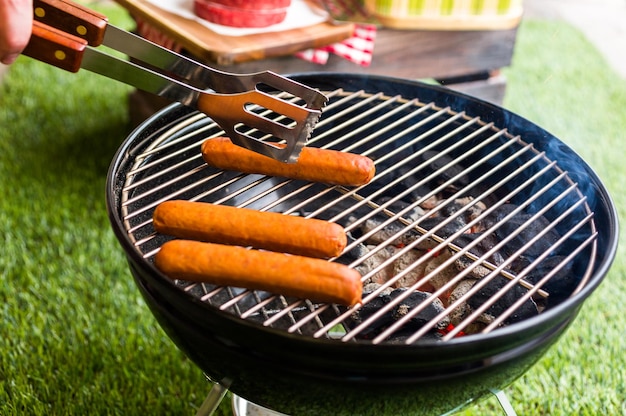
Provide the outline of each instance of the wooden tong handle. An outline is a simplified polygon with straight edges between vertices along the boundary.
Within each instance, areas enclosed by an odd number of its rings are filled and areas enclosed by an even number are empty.
[[[75,73],[80,69],[83,53],[87,44],[97,46],[102,43],[108,22],[107,17],[73,2],[66,0],[34,0],[34,18],[31,38],[23,54],[52,65]]]
[[[86,40],[90,46],[98,47],[102,43],[108,22],[107,17],[83,6],[68,0],[33,0],[34,14],[34,19],[48,25],[67,33],[81,38]]]
[[[33,21],[32,34],[29,42],[23,53],[25,55],[43,62],[71,72],[76,72],[80,69],[82,60],[83,53],[87,45],[87,41],[78,37],[69,34],[37,21]]]

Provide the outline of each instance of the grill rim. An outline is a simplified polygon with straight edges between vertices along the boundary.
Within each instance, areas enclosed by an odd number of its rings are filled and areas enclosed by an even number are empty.
[[[156,131],[166,129],[170,126],[180,122],[180,116],[189,116],[196,112],[178,104],[172,104],[151,117],[133,131],[116,155],[110,167],[107,182],[107,208],[117,236],[122,244],[127,255],[130,253],[133,261],[140,264],[144,261],[134,247],[123,227],[123,220],[119,220],[113,212],[119,204],[113,179],[115,171],[126,172],[120,166],[133,152],[145,139],[140,136],[146,135],[145,126],[152,126],[150,137]],[[459,345],[475,342],[477,337],[485,340],[498,339],[513,336],[518,332],[531,328],[545,320],[552,320],[551,315],[556,316],[582,302],[600,283],[602,278],[608,271],[612,262],[600,261],[608,255],[606,254],[596,259],[596,265],[599,261],[603,267],[595,270],[586,285],[578,293],[537,316],[500,328],[487,334],[475,334],[444,341],[421,339],[418,344],[406,345],[410,348],[436,346],[443,344]],[[481,102],[463,94],[450,91],[444,88],[413,81],[389,77],[353,76],[348,80],[348,84],[357,83],[381,83],[398,88],[420,88],[420,93],[426,91],[438,96],[442,94],[444,98],[464,99],[473,104],[485,107],[482,112],[472,113],[465,108],[462,110],[469,114],[478,114],[486,122],[496,122],[486,116],[505,112],[506,117],[522,120],[524,125],[537,127],[535,134],[539,133],[546,142],[558,139],[544,130],[520,117],[489,103]],[[279,336],[332,345],[345,344],[370,345],[369,341],[354,340],[349,343],[339,343],[335,340],[291,334],[284,330],[262,327],[255,323],[247,322],[242,326],[255,328],[267,332],[274,332]],[[616,250],[618,235],[613,231],[618,230],[616,210],[608,193],[601,185],[600,193],[607,206],[612,208],[608,215],[610,225],[601,229],[611,230],[613,235],[609,236],[609,244],[608,257]],[[192,303],[198,303],[199,307],[220,315],[229,315],[215,307],[200,301],[192,295],[183,291],[151,264],[146,262],[151,273],[176,290],[183,292]],[[301,82],[319,87],[320,80],[328,79],[336,89],[334,78],[340,77],[345,84],[345,74],[339,73],[321,75],[316,73],[292,75]],[[572,150],[572,154],[578,158],[586,171],[596,182],[601,183],[594,171]],[[528,139],[529,131],[517,132],[511,129],[510,125],[515,123],[507,123],[506,127],[512,135],[521,134],[526,142],[538,143]],[[420,96],[422,102],[434,102],[439,106],[447,106],[451,103],[443,103]],[[232,316],[235,324],[242,324],[240,317]],[[364,85],[359,85],[352,88],[363,89]],[[395,349],[399,344],[389,344]],[[374,86],[374,90],[383,91]]]

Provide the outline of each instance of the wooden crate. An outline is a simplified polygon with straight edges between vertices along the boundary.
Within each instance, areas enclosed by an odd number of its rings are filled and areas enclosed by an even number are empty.
[[[220,70],[238,73],[247,73],[268,70],[283,74],[314,72],[345,72],[348,77],[353,73],[374,74],[413,79],[432,79],[445,86],[500,105],[503,101],[507,82],[499,70],[511,65],[518,24],[506,29],[494,30],[461,29],[455,26],[453,30],[431,28],[412,30],[382,27],[378,29],[374,50],[374,58],[370,66],[361,66],[335,55],[331,54],[326,65],[320,65],[296,58],[285,50],[280,53],[260,54],[252,59],[217,59],[204,51],[197,52],[188,37],[188,27],[183,21],[174,25],[171,19],[155,14],[154,10],[130,7],[131,11],[150,22],[163,36],[178,44],[183,52]],[[131,119],[136,123],[141,121],[166,104],[166,100],[141,92],[135,92],[130,98]],[[144,0],[120,0],[125,6],[142,4]],[[203,31],[199,30],[194,38],[205,39]]]

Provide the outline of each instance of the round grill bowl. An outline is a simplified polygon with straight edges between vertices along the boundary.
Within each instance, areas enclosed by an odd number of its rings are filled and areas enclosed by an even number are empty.
[[[342,342],[334,339],[316,338],[266,326],[218,309],[186,291],[158,271],[131,239],[122,207],[122,191],[128,180],[128,172],[156,135],[186,120],[193,111],[181,105],[173,105],[154,115],[133,132],[119,149],[109,171],[106,196],[112,227],[124,250],[135,281],[155,317],[174,343],[214,381],[228,383],[234,393],[257,404],[288,414],[340,415],[369,414],[442,414],[463,406],[511,383],[531,367],[563,333],[574,320],[585,300],[603,280],[615,255],[618,235],[616,210],[605,188],[591,168],[567,146],[543,129],[504,109],[449,90],[412,81],[382,77],[339,74],[301,74],[293,78],[324,91],[340,89],[414,98],[473,116],[520,136],[549,159],[566,163],[569,174],[575,182],[584,184],[580,189],[592,211],[597,234],[595,255],[591,256],[588,280],[576,293],[549,307],[539,315],[491,331],[442,341],[423,339],[411,344],[359,341]]]

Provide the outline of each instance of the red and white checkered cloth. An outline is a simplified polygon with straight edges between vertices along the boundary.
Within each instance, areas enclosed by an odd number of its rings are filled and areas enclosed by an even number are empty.
[[[339,56],[357,64],[366,67],[371,64],[376,34],[376,26],[371,24],[355,24],[355,30],[353,36],[341,42],[336,43],[319,48],[300,51],[294,55],[298,58],[318,64],[326,64],[331,53]],[[176,52],[180,52],[183,48],[176,42],[163,33],[140,18],[135,18],[138,34],[149,40]]]
[[[356,24],[353,36],[341,42],[336,43],[319,48],[304,50],[295,54],[298,58],[322,65],[327,63],[331,53],[358,64],[365,67],[371,65],[376,34],[376,26],[371,24]]]

